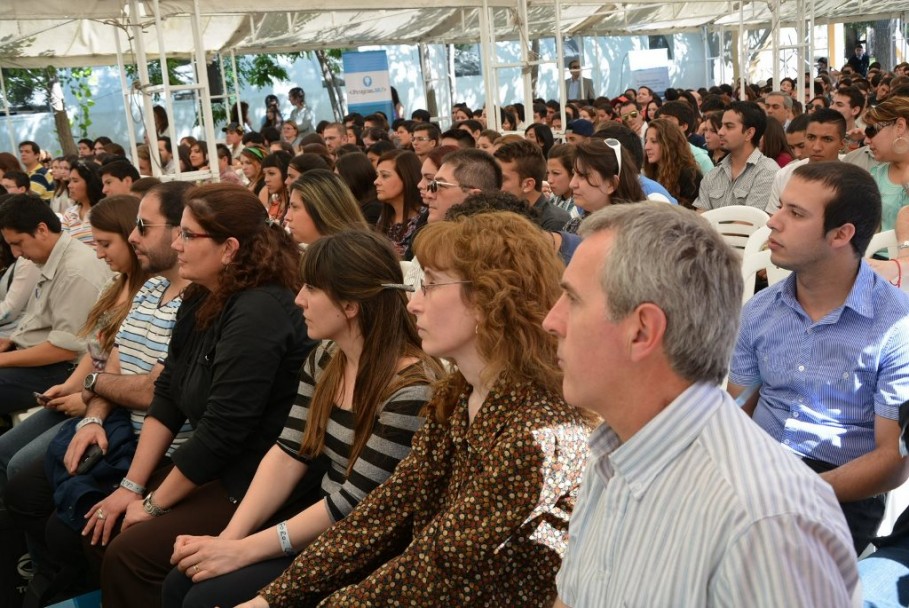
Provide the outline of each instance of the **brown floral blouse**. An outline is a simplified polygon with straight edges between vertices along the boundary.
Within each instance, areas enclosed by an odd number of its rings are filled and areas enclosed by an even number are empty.
[[[588,455],[587,439],[591,429],[580,413],[557,397],[533,385],[510,385],[501,380],[492,389],[473,422],[468,427],[467,394],[462,394],[448,421],[441,423],[431,418],[414,437],[412,451],[383,484],[368,495],[353,512],[330,528],[296,558],[286,572],[261,592],[271,607],[298,606],[494,606],[550,608],[556,597],[555,578],[567,545],[567,529]]]

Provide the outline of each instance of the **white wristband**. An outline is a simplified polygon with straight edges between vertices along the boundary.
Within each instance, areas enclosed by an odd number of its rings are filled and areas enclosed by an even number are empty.
[[[119,487],[121,487],[139,495],[140,496],[144,496],[146,491],[145,487],[128,479],[124,477],[120,482]]]
[[[286,521],[285,521],[278,524],[276,528],[281,548],[285,555],[290,556],[296,555],[291,543]]]

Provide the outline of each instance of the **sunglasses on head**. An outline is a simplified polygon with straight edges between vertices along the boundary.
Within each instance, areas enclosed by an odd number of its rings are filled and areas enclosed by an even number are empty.
[[[871,139],[881,132],[883,129],[896,123],[896,120],[889,121],[885,121],[876,123],[872,125],[866,126],[864,131],[866,138]]]

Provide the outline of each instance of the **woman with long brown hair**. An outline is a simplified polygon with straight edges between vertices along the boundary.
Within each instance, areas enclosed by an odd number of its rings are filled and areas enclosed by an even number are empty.
[[[292,303],[299,286],[299,251],[289,235],[269,217],[256,196],[238,185],[210,184],[188,190],[178,234],[172,246],[176,250],[180,277],[191,282],[184,295],[164,363],[127,477],[128,483],[88,510],[83,533],[92,544],[106,546],[101,572],[102,602],[109,606],[159,607],[161,585],[170,568],[169,560],[177,534],[216,534],[227,524],[247,489],[258,464],[278,436],[296,393],[298,370],[315,343],[307,339],[301,312]],[[194,433],[171,454],[172,467],[160,465],[164,452],[187,420]],[[121,520],[121,532],[108,543]],[[146,488],[153,489],[141,500]]]
[[[320,239],[307,250],[301,266],[304,283],[296,302],[303,309],[310,337],[324,341],[304,364],[297,399],[278,442],[263,459],[248,492],[230,523],[217,538],[179,536],[172,561],[177,566],[165,583],[164,606],[231,606],[254,597],[259,588],[279,576],[294,559],[287,551],[299,551],[354,508],[362,498],[381,484],[410,450],[412,434],[422,425],[423,411],[431,395],[430,384],[443,375],[441,366],[422,351],[413,320],[407,312],[400,265],[390,244],[380,235],[365,230],[344,232]],[[296,512],[275,517],[295,486],[312,472],[320,480],[322,500],[298,506]],[[327,472],[311,464],[328,459]]]
[[[387,236],[392,242],[399,254],[403,256],[407,240],[417,227],[422,204],[422,199],[418,186],[421,176],[420,171],[421,167],[419,159],[413,152],[402,150],[393,150],[382,154],[377,165],[376,192],[378,200],[384,204],[383,208],[377,223],[377,230]]]
[[[665,119],[655,119],[649,123],[645,138],[644,149],[645,157],[643,171],[645,176],[660,183],[677,199],[680,204],[688,208],[693,208],[693,202],[697,197],[702,175],[688,143],[678,126]]]
[[[288,570],[242,607],[314,605],[324,598],[327,605],[392,605],[403,597],[414,606],[494,606],[551,607],[556,597],[555,579],[567,541],[567,525],[586,463],[589,426],[583,414],[563,402],[555,339],[541,328],[542,319],[560,294],[558,284],[562,267],[548,236],[530,221],[513,213],[495,212],[429,224],[417,235],[414,246],[426,274],[410,302],[425,352],[452,361],[452,373],[438,384],[425,425],[414,435],[412,451],[381,486],[366,496],[346,518],[336,523],[298,555]]]

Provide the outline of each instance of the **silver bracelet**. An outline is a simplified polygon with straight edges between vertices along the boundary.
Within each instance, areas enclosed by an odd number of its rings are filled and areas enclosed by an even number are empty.
[[[900,251],[901,250],[909,248],[909,239],[898,244],[897,247]]]
[[[76,424],[76,429],[77,431],[90,424],[97,424],[103,427],[103,420],[98,417],[90,416],[84,418]]]
[[[149,515],[153,517],[157,517],[170,512],[170,508],[165,509],[156,504],[153,500],[153,496],[154,492],[150,492],[143,501],[143,510]]]
[[[124,477],[120,482],[119,487],[126,489],[131,492],[138,494],[140,496],[144,496],[146,491],[145,487],[128,479]]]
[[[287,522],[285,521],[278,524],[276,528],[281,548],[285,555],[290,556],[297,555],[292,546],[287,528]]]

